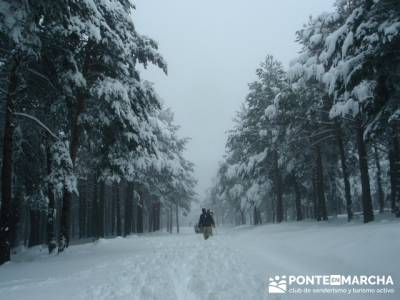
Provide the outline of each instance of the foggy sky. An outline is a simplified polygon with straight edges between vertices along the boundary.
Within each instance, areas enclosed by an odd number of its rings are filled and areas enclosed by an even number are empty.
[[[168,64],[168,77],[153,67],[143,72],[142,77],[155,83],[155,89],[167,106],[174,110],[176,123],[181,126],[180,135],[192,138],[185,156],[196,164],[196,177],[199,182],[197,190],[201,199],[206,190],[211,184],[225,150],[226,133],[233,125],[232,119],[247,95],[248,84],[255,79],[255,70],[267,54],[272,54],[287,67],[291,59],[295,58],[300,47],[295,43],[295,32],[307,21],[309,16],[332,10],[334,0],[201,0],[136,0],[135,24],[139,33],[151,37],[159,43],[160,51]]]

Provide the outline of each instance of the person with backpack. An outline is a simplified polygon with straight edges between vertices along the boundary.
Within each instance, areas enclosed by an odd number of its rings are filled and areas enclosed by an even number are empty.
[[[215,223],[213,218],[212,213],[209,209],[207,212],[205,208],[202,209],[202,214],[200,215],[199,222],[199,227],[202,230],[204,239],[207,240],[212,234],[212,230],[213,226],[215,229]]]
[[[202,212],[199,219],[198,226],[200,232],[202,233],[206,218],[206,209],[204,208],[202,208]]]
[[[203,225],[205,221],[206,215],[206,209],[204,208],[202,208],[202,212],[199,219],[198,223],[196,223],[194,228],[196,233],[202,233],[203,231]]]

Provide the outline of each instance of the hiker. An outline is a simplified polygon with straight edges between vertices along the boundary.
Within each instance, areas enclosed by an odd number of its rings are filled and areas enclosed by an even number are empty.
[[[210,219],[209,221],[211,224],[210,236],[214,235],[213,234],[213,232],[212,228],[216,229],[215,228],[215,224],[213,211],[210,209],[207,210],[207,215]]]
[[[207,213],[205,208],[202,208],[202,212],[199,219],[198,226],[199,233],[202,233],[203,232],[203,228],[206,220]]]
[[[202,213],[200,216],[199,223],[199,227],[201,228],[205,240],[209,238],[212,234],[212,230],[213,226],[215,229],[215,223],[212,215],[212,211],[208,210],[207,212],[205,208],[202,209]]]

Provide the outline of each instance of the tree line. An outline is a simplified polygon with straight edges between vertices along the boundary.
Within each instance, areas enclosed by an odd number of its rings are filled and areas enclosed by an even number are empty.
[[[47,243],[50,253],[56,250],[62,253],[72,239],[127,235],[131,233],[158,230],[163,220],[171,232],[173,221],[179,226],[179,210],[188,211],[194,194],[193,164],[184,158],[183,153],[188,139],[177,136],[178,127],[174,124],[173,113],[162,104],[151,83],[142,79],[137,67],[152,64],[167,72],[167,65],[159,53],[156,41],[137,33],[132,13],[135,7],[129,0],[106,1],[94,0],[67,1],[55,0],[0,0],[0,94],[1,100],[0,129],[2,134],[0,240],[0,264],[10,260],[11,250],[20,245],[30,246]]]
[[[375,209],[381,213],[388,210],[400,217],[400,160],[399,141],[400,107],[399,97],[400,53],[400,2],[393,0],[337,0],[334,11],[313,17],[296,33],[297,41],[301,46],[301,53],[291,63],[287,72],[281,63],[269,55],[256,71],[257,80],[249,85],[249,93],[235,119],[234,128],[230,131],[226,144],[226,153],[217,173],[215,183],[209,190],[207,202],[213,206],[220,221],[242,224],[249,215],[252,223],[275,222],[313,218],[319,221],[343,213],[347,214],[348,222],[352,220],[356,212],[361,212],[364,223],[373,221]]]

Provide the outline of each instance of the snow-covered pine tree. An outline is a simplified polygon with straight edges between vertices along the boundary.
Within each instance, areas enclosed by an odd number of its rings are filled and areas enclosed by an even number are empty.
[[[388,136],[388,141],[384,141],[391,153],[395,153],[394,149],[398,148],[398,121],[397,114],[399,107],[396,99],[398,82],[397,67],[399,63],[399,56],[395,50],[399,47],[400,25],[399,20],[400,5],[395,1],[357,1],[352,5],[351,13],[341,27],[335,32],[337,37],[332,37],[331,44],[335,47],[328,57],[334,61],[324,79],[336,101],[331,112],[332,116],[351,114],[356,118],[358,126],[358,145],[360,158],[365,152],[362,140],[367,138],[375,142],[378,135],[384,135]],[[391,172],[397,179],[393,179],[392,194],[392,209],[397,212],[396,205],[398,201],[399,190],[396,186],[399,176],[399,171],[395,169]],[[368,175],[368,168],[367,163],[360,159],[360,170],[366,183]],[[399,161],[399,156],[396,154],[391,156],[392,160]],[[368,199],[364,199],[365,205],[369,208]],[[362,190],[368,195],[367,186]],[[363,211],[368,216],[372,214],[367,211]]]
[[[338,147],[344,186],[344,197],[346,200],[346,208],[349,222],[352,218],[352,201],[349,178],[350,174],[345,149],[345,145],[346,141],[343,129],[345,121],[344,119],[337,119],[332,122],[328,119],[328,113],[332,105],[331,100],[321,80],[326,71],[326,67],[323,61],[325,57],[321,55],[325,42],[330,34],[338,28],[345,17],[348,10],[345,9],[345,5],[338,3],[338,12],[330,13],[325,13],[321,15],[310,19],[308,23],[300,30],[297,33],[297,40],[302,46],[302,50],[301,55],[292,61],[289,75],[300,101],[305,108],[304,112],[297,117],[302,118],[309,123],[308,130],[313,133],[307,135],[312,138],[315,145],[319,144],[323,146],[326,141],[334,139]],[[317,171],[315,174],[315,186],[320,191],[320,182]],[[309,94],[305,97],[301,97],[302,94]],[[324,148],[324,152],[330,148]],[[340,204],[335,205],[340,207]]]
[[[37,59],[40,48],[40,41],[37,27],[40,14],[40,5],[26,1],[15,1],[1,0],[0,5],[0,40],[2,50],[0,58],[0,67],[3,73],[6,77],[1,80],[2,84],[0,94],[5,104],[5,112],[3,132],[3,137],[2,184],[2,201],[0,217],[0,265],[10,259],[10,238],[13,225],[11,222],[12,217],[13,195],[12,187],[13,173],[13,140],[16,123],[15,118],[15,107],[20,96],[21,90],[25,89],[23,74],[29,62]]]
[[[100,128],[103,135],[107,135],[107,130],[112,127],[113,135],[123,135],[130,136],[123,141],[141,138],[141,123],[146,117],[147,110],[153,105],[146,95],[147,91],[142,86],[141,80],[136,69],[136,63],[147,65],[148,61],[165,69],[165,64],[156,51],[157,45],[150,39],[140,36],[136,31],[133,24],[132,13],[133,6],[130,1],[116,1],[112,6],[102,1],[95,1],[94,5],[84,1],[78,5],[74,6],[66,26],[55,26],[53,34],[62,36],[64,41],[68,41],[60,55],[70,67],[60,70],[59,80],[64,83],[65,97],[67,103],[69,122],[66,132],[69,140],[70,154],[76,172],[77,168],[79,152],[83,132],[93,127]],[[69,237],[70,204],[73,190],[66,188],[64,192],[62,213],[59,252],[69,245]],[[51,19],[47,22],[57,22]]]

